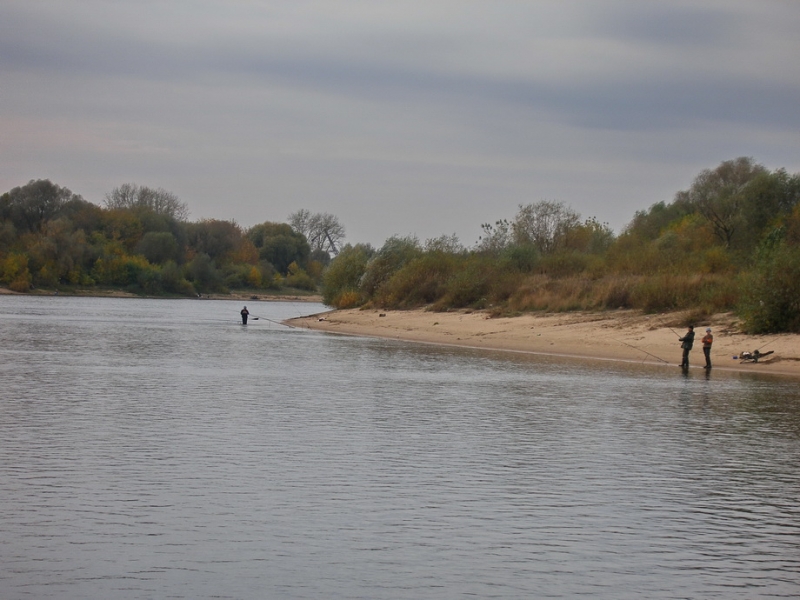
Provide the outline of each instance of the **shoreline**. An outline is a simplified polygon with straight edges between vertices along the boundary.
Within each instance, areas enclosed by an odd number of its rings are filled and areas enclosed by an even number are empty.
[[[28,293],[17,292],[0,286],[0,295],[10,295],[31,297],[46,296],[81,297],[112,298],[166,299],[178,299],[182,300],[201,299],[249,301],[265,301],[276,302],[280,301],[295,302],[307,302],[322,303],[322,296],[318,294],[301,295],[289,293],[285,294],[271,293],[257,293],[241,291],[235,291],[227,294],[217,293],[204,294],[198,297],[194,296],[156,296],[140,295],[122,290],[109,289],[105,290],[74,290],[70,291],[37,289]]]
[[[681,358],[679,338],[687,329],[675,323],[681,321],[682,313],[649,315],[630,310],[563,313],[535,313],[512,317],[491,318],[483,311],[430,312],[423,309],[397,311],[366,309],[346,309],[287,319],[286,324],[325,332],[469,348],[576,358],[645,363],[677,369]],[[749,373],[770,374],[800,378],[800,334],[747,335],[739,332],[734,315],[720,314],[695,327],[697,337],[690,355],[690,368],[702,369],[705,364],[700,340],[707,327],[711,327],[715,339],[712,348],[712,369]],[[774,353],[755,363],[744,363],[732,357],[756,350]]]

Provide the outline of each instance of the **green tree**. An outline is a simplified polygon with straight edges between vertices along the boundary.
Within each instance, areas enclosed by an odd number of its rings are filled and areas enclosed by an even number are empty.
[[[363,275],[360,288],[365,297],[373,297],[384,284],[389,281],[394,274],[411,261],[421,256],[423,252],[418,239],[414,236],[403,237],[399,236],[393,236],[386,240],[384,244],[371,258]]]
[[[192,283],[198,291],[212,291],[222,289],[222,276],[214,263],[213,259],[206,253],[199,253],[186,266],[187,272]]]
[[[91,264],[91,253],[83,230],[75,231],[71,222],[65,218],[60,218],[48,222],[38,238],[39,244],[28,246],[32,264],[38,263],[40,272],[35,275],[35,280],[42,285],[52,285],[60,283],[78,284],[81,280],[84,270],[89,271]],[[37,257],[37,249],[42,253]]]
[[[318,288],[315,283],[305,270],[300,267],[295,261],[288,266],[288,273],[285,279],[285,283],[287,287],[295,288],[310,291],[314,291]]]
[[[543,201],[519,207],[519,210],[511,226],[514,243],[521,246],[532,245],[542,254],[552,253],[565,247],[569,234],[581,224],[580,215],[562,202]]]
[[[402,264],[400,268],[392,272],[389,278],[376,288],[370,299],[379,306],[390,308],[407,308],[434,303],[447,293],[449,283],[458,266],[469,268],[455,254],[433,251],[426,253],[422,252]],[[480,287],[481,283],[472,277],[477,272],[470,272],[465,278],[476,284],[468,287]],[[464,293],[457,296],[463,300]]]
[[[142,254],[151,264],[162,264],[168,261],[178,262],[182,255],[177,241],[172,233],[166,231],[156,232],[151,231],[144,234],[144,235],[137,245],[135,250],[137,254]]]
[[[243,233],[241,227],[233,221],[228,221],[212,219],[207,219],[194,223],[188,224],[187,231],[188,245],[193,252],[199,254],[206,254],[213,260],[219,263],[229,262],[232,254],[239,248],[242,242]]]
[[[193,296],[197,293],[193,286],[184,276],[181,268],[174,261],[167,261],[163,266],[161,270],[161,284],[164,290],[171,293],[189,296]]]
[[[28,265],[28,256],[22,253],[10,253],[0,264],[0,281],[7,283],[12,290],[19,292],[26,292],[31,288],[32,278]]]
[[[311,252],[310,246],[303,234],[296,231],[289,225],[283,223],[265,222],[251,228],[246,235],[258,250],[259,258],[272,264],[277,271],[284,276],[288,274],[289,265],[295,262],[302,268],[307,267]]]
[[[140,283],[139,276],[142,272],[153,268],[143,256],[132,256],[122,253],[105,255],[96,261],[92,273],[92,277],[101,284],[137,288]]]
[[[18,233],[27,232],[39,232],[48,221],[56,217],[64,206],[71,200],[83,200],[68,189],[54,184],[48,180],[31,180],[27,185],[14,188],[0,198],[0,220],[12,222]]]
[[[9,251],[17,241],[17,236],[16,229],[11,221],[0,221],[0,256],[5,252]]]
[[[132,211],[125,209],[110,209],[104,212],[103,225],[103,233],[107,239],[117,241],[129,252],[132,252],[141,239],[144,233],[144,228],[140,218]]]
[[[738,252],[747,253],[754,251],[764,237],[786,220],[800,201],[800,175],[791,176],[783,169],[769,173],[765,172],[757,175],[742,189],[741,225],[735,245]]]
[[[776,243],[772,240],[767,239],[755,268],[745,280],[739,308],[746,330],[751,333],[800,332],[800,247],[788,244],[783,240]]]
[[[104,225],[104,210],[99,206],[85,200],[79,196],[74,196],[64,204],[59,212],[59,216],[65,218],[69,219],[76,231],[83,230],[87,236],[96,231],[102,230]]]
[[[646,211],[636,211],[633,218],[623,230],[623,235],[630,237],[635,237],[642,241],[650,241],[656,239],[673,223],[696,211],[687,199],[681,197],[668,204],[662,201],[654,204]]]
[[[566,231],[564,242],[564,247],[570,250],[591,254],[598,255],[604,254],[612,244],[615,238],[613,231],[607,223],[600,223],[596,218],[592,217],[582,223],[571,228]]]
[[[323,275],[322,291],[324,304],[341,308],[359,305],[364,302],[364,298],[359,289],[361,280],[366,270],[368,262],[374,254],[374,250],[369,244],[360,244],[354,245],[346,244],[338,255],[333,259]]]
[[[744,225],[742,208],[745,202],[745,192],[747,185],[757,177],[766,174],[767,170],[749,157],[741,157],[733,160],[725,161],[713,170],[706,169],[697,176],[688,190],[679,192],[675,200],[685,202],[694,207],[712,226],[715,235],[727,248],[731,247],[736,235]]]

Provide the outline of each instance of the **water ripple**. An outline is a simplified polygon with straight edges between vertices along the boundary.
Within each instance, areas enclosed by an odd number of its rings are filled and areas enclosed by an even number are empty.
[[[645,365],[608,365],[334,336],[286,328],[261,319],[243,328],[237,321],[238,305],[232,302],[0,297],[0,528],[0,587],[3,598],[457,598],[775,598],[800,596],[800,397],[794,384],[737,375],[683,376]],[[299,313],[296,304],[254,303],[259,316],[277,321]]]

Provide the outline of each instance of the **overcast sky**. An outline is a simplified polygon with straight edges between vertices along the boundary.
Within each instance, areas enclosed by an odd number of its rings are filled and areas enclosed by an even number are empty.
[[[246,227],[265,221],[284,221],[299,208],[336,214],[347,229],[347,241],[380,244],[391,235],[416,235],[422,240],[454,233],[469,247],[479,239],[481,224],[515,216],[518,205],[545,200],[563,201],[586,217],[595,216],[619,231],[635,213],[688,187],[697,172],[738,156],[750,156],[769,168],[800,172],[800,0],[485,0],[1,0],[0,5],[0,193],[33,179],[49,179],[98,204],[115,186],[130,183],[166,188],[188,204],[192,218],[231,219]]]

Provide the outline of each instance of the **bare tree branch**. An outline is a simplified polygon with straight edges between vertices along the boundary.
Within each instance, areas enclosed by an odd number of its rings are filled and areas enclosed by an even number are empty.
[[[145,208],[158,214],[170,217],[180,221],[187,221],[189,214],[188,206],[174,194],[162,188],[155,189],[130,183],[126,183],[116,188],[106,195],[104,202],[108,209],[126,209]]]
[[[312,213],[306,209],[301,209],[289,216],[289,223],[294,230],[304,235],[308,241],[312,251],[322,251],[334,255],[338,254],[342,242],[345,238],[345,229],[336,216],[328,213]]]

